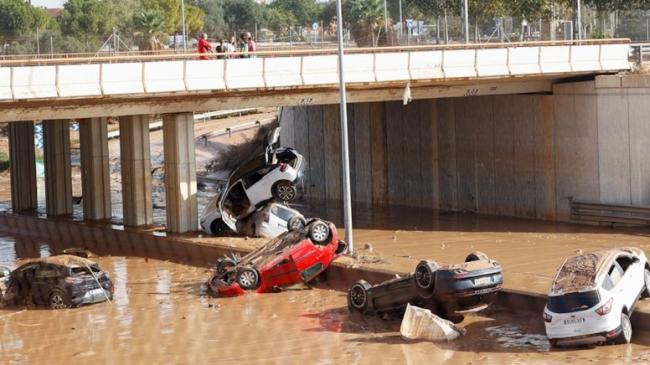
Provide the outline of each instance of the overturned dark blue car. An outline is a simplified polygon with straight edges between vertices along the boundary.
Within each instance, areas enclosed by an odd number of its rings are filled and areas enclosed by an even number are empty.
[[[424,260],[417,265],[413,274],[387,281],[373,286],[363,280],[356,283],[348,290],[348,307],[350,311],[365,314],[378,314],[404,311],[407,303],[429,309],[433,312],[451,320],[457,320],[459,313],[475,312],[486,308],[492,301],[497,292],[501,289],[503,282],[502,270],[500,265],[482,252],[473,252],[467,256],[464,263],[444,266],[439,266],[434,260]]]

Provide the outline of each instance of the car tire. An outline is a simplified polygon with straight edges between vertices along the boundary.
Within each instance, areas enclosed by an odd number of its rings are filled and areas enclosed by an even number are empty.
[[[489,257],[484,253],[480,251],[475,251],[469,254],[468,254],[465,260],[465,262],[482,261],[489,261]]]
[[[433,296],[433,294],[435,287],[435,272],[438,270],[439,266],[435,261],[431,260],[422,260],[416,267],[413,276],[414,283],[419,295],[425,298],[429,298]]]
[[[226,273],[228,267],[234,267],[238,264],[237,263],[236,261],[230,258],[222,258],[217,261],[216,269],[217,273],[217,275],[222,275]]]
[[[309,226],[309,236],[312,241],[316,244],[324,244],[328,242],[331,234],[329,226],[325,222],[318,220],[314,222]]]
[[[273,187],[272,191],[273,197],[281,201],[286,202],[292,201],[296,198],[297,194],[297,188],[290,182],[286,180],[281,180],[283,181],[276,182]]]
[[[210,225],[211,234],[216,235],[222,234],[227,232],[228,230],[229,232],[229,227],[224,223],[222,219],[215,219]]]
[[[72,307],[72,302],[69,295],[63,290],[58,288],[54,288],[50,294],[48,298],[48,302],[51,309],[64,309]]]
[[[614,343],[619,344],[629,344],[631,340],[632,336],[632,328],[630,320],[628,315],[624,313],[621,313],[621,333],[614,339]]]
[[[244,268],[240,269],[237,275],[237,282],[243,290],[253,290],[258,288],[260,284],[259,274],[255,268],[249,267]]]
[[[306,225],[306,220],[301,216],[292,216],[287,223],[287,228],[289,231],[300,230],[304,229]]]
[[[646,298],[650,297],[650,270],[646,269],[644,269],[644,285],[645,285],[644,289],[642,293],[642,297],[645,298]]]
[[[348,292],[348,308],[350,312],[367,313],[369,310],[369,291],[372,287],[369,283],[364,280],[361,280],[351,286]]]

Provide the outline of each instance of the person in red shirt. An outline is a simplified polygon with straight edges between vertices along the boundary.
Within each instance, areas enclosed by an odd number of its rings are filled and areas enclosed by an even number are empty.
[[[207,39],[207,35],[203,32],[200,39],[198,43],[198,52],[201,54],[207,53],[208,51],[210,52],[212,51],[212,47],[208,41]],[[201,60],[209,60],[208,56],[202,55],[200,57]]]
[[[247,32],[247,34],[246,32],[247,38],[248,52],[255,52],[257,51],[255,42],[254,41],[252,38],[251,34]],[[255,58],[255,55],[251,55],[248,57]]]

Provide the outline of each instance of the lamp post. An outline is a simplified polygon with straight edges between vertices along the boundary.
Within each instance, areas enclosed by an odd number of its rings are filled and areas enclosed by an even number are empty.
[[[187,50],[186,44],[187,42],[186,34],[185,17],[185,11],[184,0],[181,0],[181,11],[182,31],[183,45],[183,49],[185,53]]]
[[[346,89],[344,74],[343,29],[342,12],[341,0],[337,0],[336,4],[337,8],[337,33],[338,55],[339,66],[338,71],[339,75],[340,97],[340,128],[341,144],[342,166],[343,200],[345,233],[348,244],[348,253],[353,253],[353,240],[352,221],[350,175],[349,164],[348,126],[347,119],[347,112]]]
[[[384,0],[384,9],[385,27],[385,31],[386,35],[388,31],[388,27],[387,10],[387,4],[386,0]]]
[[[578,40],[581,40],[582,38],[582,30],[581,11],[581,0],[577,0],[577,18],[578,36]]]
[[[465,42],[466,44],[469,43],[469,30],[468,11],[468,0],[464,0],[464,19],[465,25],[464,23],[465,33]]]

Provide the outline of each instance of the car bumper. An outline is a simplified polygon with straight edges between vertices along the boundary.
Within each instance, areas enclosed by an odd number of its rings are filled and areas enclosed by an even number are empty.
[[[597,344],[604,343],[616,337],[620,334],[622,330],[620,326],[619,327],[611,331],[589,334],[578,336],[567,337],[557,338],[553,338],[549,337],[549,341],[556,346],[569,346],[592,345]]]
[[[107,298],[112,301],[112,294],[109,290],[99,289],[93,289],[86,292],[80,296],[73,298],[72,302],[76,306],[87,304],[92,304],[102,302],[107,300]]]

